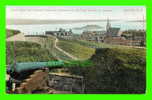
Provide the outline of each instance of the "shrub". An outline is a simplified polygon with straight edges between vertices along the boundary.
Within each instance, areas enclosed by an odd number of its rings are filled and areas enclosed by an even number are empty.
[[[88,93],[145,93],[145,68],[146,64],[145,57],[145,51],[142,49],[118,49],[114,48],[112,49],[107,48],[103,49],[97,49],[95,53],[91,58],[90,60],[93,62],[94,62],[94,66],[90,67],[83,67],[85,68],[78,67],[74,68],[69,68],[69,71],[73,74],[81,75],[84,76],[85,84],[85,92]]]

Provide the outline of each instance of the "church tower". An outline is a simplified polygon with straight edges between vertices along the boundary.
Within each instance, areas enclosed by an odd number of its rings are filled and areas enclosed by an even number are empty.
[[[109,19],[107,19],[106,31],[108,31],[111,26]]]

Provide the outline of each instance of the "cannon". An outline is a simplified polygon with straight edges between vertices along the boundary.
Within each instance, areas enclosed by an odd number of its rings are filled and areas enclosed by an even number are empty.
[[[75,66],[83,67],[92,66],[93,64],[90,60],[86,60],[80,61],[78,60],[74,61],[76,60],[72,61],[66,61],[58,60],[60,61],[56,61],[42,62],[27,62],[15,63],[9,66],[8,66],[7,70],[9,73],[14,72],[19,73],[27,71],[40,69],[49,68],[65,67],[77,67]]]
[[[24,62],[11,64],[11,65],[7,67],[7,74],[11,76],[9,77],[14,79],[12,80],[16,79],[14,80],[19,80],[21,81],[25,79],[35,71],[37,70],[46,69],[60,68],[65,67],[82,67],[93,66],[93,64],[90,60],[78,61],[68,61],[68,62],[60,60],[61,61],[57,61],[41,62]]]
[[[26,83],[27,86],[30,86],[28,88],[31,88],[31,91],[39,87],[44,87],[40,85],[44,85],[44,83],[47,83],[48,72],[49,68],[60,67],[64,65],[64,62],[62,61],[51,61],[49,62],[27,62],[17,63],[11,64],[11,65],[7,67],[7,74],[9,77],[9,79],[7,79],[7,89],[8,91],[12,91],[15,92],[17,88],[18,89],[23,92],[23,89],[19,89],[19,87],[24,87],[22,86],[23,84],[21,83]],[[30,80],[28,79],[33,80],[33,78],[34,76],[36,80],[37,79],[38,83],[34,85],[34,82],[36,81],[28,81],[26,80]],[[25,88],[27,89],[27,87]],[[17,93],[19,93],[18,91]]]
[[[9,66],[8,65],[7,71],[11,73],[14,72],[21,73],[21,72],[33,70],[47,68],[51,68],[61,66],[65,65],[64,64],[64,62],[62,61],[52,61],[48,62],[29,62],[15,63]]]
[[[30,93],[35,90],[37,89],[41,89],[43,87],[47,87],[47,85],[49,69],[57,68],[68,67],[78,67],[76,66],[83,67],[92,66],[92,62],[88,61],[90,60],[78,61],[68,61],[68,62],[60,60],[61,61],[57,61],[41,62],[24,62],[11,64],[11,65],[7,67],[7,73],[10,77],[8,81],[7,82],[7,86],[8,90],[12,91],[16,91],[16,93]]]

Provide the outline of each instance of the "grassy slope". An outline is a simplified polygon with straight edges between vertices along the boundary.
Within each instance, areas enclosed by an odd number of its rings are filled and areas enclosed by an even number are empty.
[[[80,59],[86,59],[90,58],[91,55],[94,54],[95,49],[93,48],[121,48],[130,49],[130,47],[119,45],[113,45],[102,43],[93,42],[82,40],[68,40],[60,39],[59,43],[57,45],[64,50],[69,53],[75,56]]]
[[[68,60],[72,59],[70,58],[55,48],[54,47],[55,38],[54,38],[50,36],[48,37],[47,38],[44,42],[45,43],[43,43],[45,48],[46,48],[50,51],[51,51],[53,56],[60,59],[64,60]]]
[[[85,92],[88,93],[145,93],[145,82],[146,57],[146,53],[145,49],[136,49],[132,48],[128,49],[121,48],[104,48],[100,49],[97,49],[95,54],[91,57],[91,61],[95,62],[94,63],[94,66],[90,67],[86,67],[82,68],[83,67],[77,67],[69,68],[69,71],[73,74],[80,75],[84,77],[85,81]]]
[[[90,58],[90,57],[93,53],[94,55],[95,49],[84,46],[74,41],[70,40],[62,40],[64,39],[60,40],[58,44],[57,45],[62,49],[76,57],[80,59],[86,59]]]
[[[14,62],[15,59],[18,62],[29,62],[34,61],[32,62],[37,61],[45,61],[54,60],[57,58],[54,58],[49,50],[44,48],[41,48],[41,45],[37,44],[38,43],[24,42],[15,42],[15,49],[14,47],[14,43],[12,42],[7,42],[7,64],[10,64]]]
[[[100,58],[103,57],[104,57],[104,60],[107,60],[106,63],[109,67],[112,63],[115,64],[120,65],[119,68],[127,68],[135,70],[139,70],[145,72],[146,62],[146,50],[142,48],[138,49],[140,48],[136,49],[138,48],[127,48],[129,49],[123,48],[104,48],[106,49],[97,50],[95,55],[92,56],[92,60],[93,60],[98,63],[101,63],[100,60],[101,62]],[[105,63],[104,61],[103,63]]]
[[[76,40],[78,41],[74,41],[82,45],[93,48],[131,48],[126,46],[120,45],[113,45],[104,43],[100,43],[91,41],[80,40]]]
[[[117,46],[99,43],[83,41],[60,40],[58,44],[58,46],[73,55],[82,59],[86,59],[91,57],[91,59],[94,63],[95,65],[91,67],[80,68],[76,67],[71,69],[70,67],[69,71],[73,74],[80,75],[84,76],[86,85],[85,89],[86,93],[105,93],[103,92],[110,93],[139,93],[143,93],[145,89],[145,75],[146,57],[146,53],[145,49],[141,49],[129,48],[122,46]],[[22,42],[17,42],[16,45],[17,51],[16,55],[16,60],[19,61],[43,61],[55,59],[56,58],[52,57],[55,55],[61,58],[63,57],[64,59],[64,55],[54,49],[53,46],[54,39],[52,38],[48,38],[48,40],[44,41],[43,49],[39,44],[34,43]],[[12,42],[8,42],[7,49],[7,63],[11,63],[14,60]],[[105,49],[97,50],[95,53],[95,49],[91,48],[88,47],[93,46],[105,48],[111,48],[109,49]],[[52,55],[50,52],[53,52],[53,56]],[[66,59],[68,58],[67,56]]]
[[[39,44],[31,42],[23,42],[19,41],[15,42],[15,48],[14,46],[14,42],[7,42],[7,64],[11,64],[12,63],[16,60],[17,62],[21,62],[38,61],[45,61],[54,60],[58,58],[62,59],[63,60],[69,60],[71,59],[59,51],[54,48],[54,41],[55,39],[51,37],[48,37],[44,39],[43,38],[39,38],[38,40],[38,38],[35,40],[41,44]],[[15,56],[16,54],[16,58]]]

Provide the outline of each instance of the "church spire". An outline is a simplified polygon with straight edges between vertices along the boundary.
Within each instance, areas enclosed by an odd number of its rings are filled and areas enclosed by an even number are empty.
[[[109,19],[109,17],[107,20],[106,31],[108,31],[111,26]]]

